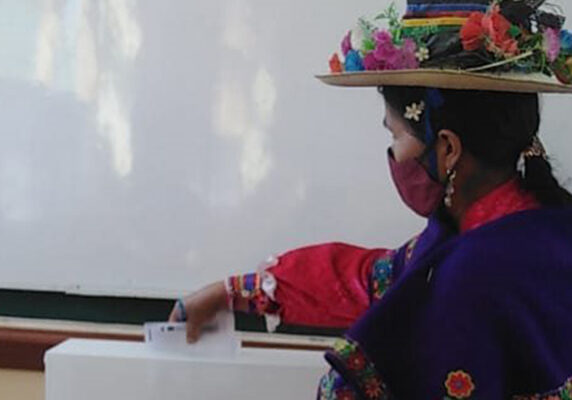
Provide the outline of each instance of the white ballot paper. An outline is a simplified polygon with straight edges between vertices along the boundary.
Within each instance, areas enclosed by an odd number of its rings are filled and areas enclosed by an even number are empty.
[[[232,313],[219,313],[215,321],[205,326],[198,342],[191,344],[187,343],[186,338],[186,322],[173,323],[161,322],[148,322],[144,324],[145,339],[145,343],[149,346],[160,351],[175,351],[180,354],[185,354],[197,356],[220,357],[234,357],[238,354],[239,348],[239,339],[234,330],[234,317]]]

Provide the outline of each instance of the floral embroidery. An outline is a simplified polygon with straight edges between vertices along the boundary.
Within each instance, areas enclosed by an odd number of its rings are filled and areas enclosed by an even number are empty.
[[[555,390],[548,393],[542,394],[531,395],[523,396],[514,396],[512,400],[572,400],[572,376],[559,388]]]
[[[267,295],[263,288],[264,280],[261,274],[255,273],[229,277],[227,283],[227,291],[229,298],[229,305],[233,308],[238,301],[246,301],[250,312],[260,315],[269,314],[277,314],[280,310],[279,305]]]
[[[357,371],[360,371],[365,368],[366,364],[366,361],[362,353],[357,352],[355,352],[351,355],[350,355],[347,361],[348,367],[349,369]]]
[[[500,186],[485,196],[480,199],[467,209],[461,223],[461,232],[466,232],[479,227],[508,215],[514,213],[526,210],[536,209],[540,207],[539,203],[533,195],[523,190],[520,185],[517,179],[515,178]]]
[[[385,386],[374,367],[365,354],[361,349],[358,344],[347,339],[340,339],[335,342],[333,352],[336,358],[340,360],[342,364],[347,367],[347,372],[351,374],[354,379],[355,384],[359,387],[367,400],[390,400],[391,398]],[[355,397],[342,397],[346,392],[339,392],[334,399],[351,398]],[[352,391],[352,395],[356,395]]]
[[[319,386],[319,392],[318,399],[323,400],[327,400],[333,392],[336,381],[340,379],[340,377],[334,370],[330,370],[328,373],[321,378]]]
[[[378,398],[383,394],[382,392],[381,383],[378,378],[374,377],[371,378],[365,382],[365,389],[366,395],[370,398]]]
[[[449,373],[446,381],[445,386],[447,390],[448,395],[455,399],[468,399],[471,395],[475,388],[475,386],[472,380],[471,376],[463,371],[459,370],[454,372]],[[447,397],[444,399],[448,399]]]
[[[373,267],[372,284],[372,296],[373,300],[377,300],[381,299],[386,291],[389,287],[392,281],[393,260],[394,252],[391,252],[382,258],[377,260]]]
[[[345,388],[347,389],[340,389],[336,391],[335,395],[335,399],[338,400],[352,400],[356,399],[355,394],[352,390]]]
[[[318,397],[319,400],[332,400],[351,399],[355,399],[355,394],[339,374],[334,370],[330,370],[330,372],[323,377],[320,382]]]

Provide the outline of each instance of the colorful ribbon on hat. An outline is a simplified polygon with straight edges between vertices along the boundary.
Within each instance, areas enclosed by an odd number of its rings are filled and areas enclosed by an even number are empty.
[[[463,26],[468,19],[468,17],[440,17],[436,18],[417,18],[405,19],[401,22],[404,28],[415,27],[444,26]]]
[[[439,3],[437,4],[412,4],[408,5],[404,19],[404,20],[411,19],[443,18],[445,17],[460,18],[468,18],[472,12],[486,12],[488,8],[488,5],[470,3],[446,4]]]

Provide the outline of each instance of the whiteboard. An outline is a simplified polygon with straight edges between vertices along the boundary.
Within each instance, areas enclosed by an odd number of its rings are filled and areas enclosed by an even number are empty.
[[[385,154],[391,140],[382,127],[383,107],[376,89],[337,89],[321,85],[312,75],[327,70],[327,60],[351,24],[363,15],[375,15],[384,3],[377,0],[355,2],[322,0],[168,0],[9,0],[0,3],[0,118],[2,129],[0,152],[0,287],[100,295],[174,297],[231,274],[253,270],[269,255],[308,244],[339,240],[369,247],[396,247],[421,230],[424,224],[401,204],[390,181]],[[546,97],[544,139],[558,160],[562,177],[572,174],[569,113],[572,108],[571,97]]]

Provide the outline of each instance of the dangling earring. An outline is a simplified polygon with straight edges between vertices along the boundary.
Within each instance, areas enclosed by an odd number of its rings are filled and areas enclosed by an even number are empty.
[[[447,172],[448,180],[446,188],[446,195],[444,199],[444,204],[449,208],[451,208],[453,204],[453,195],[455,194],[455,190],[454,183],[457,174],[455,170],[448,169]]]

